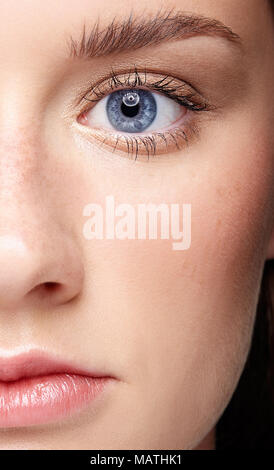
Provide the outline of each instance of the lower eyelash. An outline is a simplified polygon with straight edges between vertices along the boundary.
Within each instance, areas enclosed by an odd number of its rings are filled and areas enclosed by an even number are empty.
[[[180,138],[184,140],[184,143],[188,143],[188,139],[186,134],[181,128],[176,128],[176,129],[162,133],[156,133],[151,135],[145,136],[131,136],[123,135],[127,145],[128,151],[128,155],[132,155],[135,154],[135,160],[137,159],[140,145],[144,147],[149,161],[150,156],[155,157],[157,150],[157,139],[161,139],[165,144],[167,149],[168,147],[167,136],[169,136],[173,141],[177,149],[180,150]]]
[[[113,135],[115,142],[112,151],[113,154],[119,146],[119,143],[123,141],[123,145],[126,145],[128,157],[134,157],[134,161],[138,159],[139,154],[146,155],[148,160],[152,157],[159,153],[167,153],[165,152],[158,152],[158,146],[164,144],[167,150],[171,142],[177,150],[181,150],[184,145],[188,145],[190,135],[196,135],[198,130],[196,126],[188,126],[187,131],[179,127],[163,132],[159,132],[148,135],[117,134]],[[101,142],[103,146],[109,138],[110,132]]]

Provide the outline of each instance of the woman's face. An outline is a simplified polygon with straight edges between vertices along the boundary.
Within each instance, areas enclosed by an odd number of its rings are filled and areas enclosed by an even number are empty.
[[[232,395],[244,366],[250,344],[264,262],[272,253],[274,195],[273,30],[270,4],[265,0],[177,0],[168,2],[115,0],[2,1],[0,7],[0,260],[0,356],[35,355],[41,352],[82,369],[87,376],[92,372],[113,378],[96,399],[61,417],[34,418],[26,423],[6,420],[0,435],[0,448],[189,449],[205,445]],[[87,222],[94,214],[87,205],[93,203],[101,207],[106,219],[107,196],[111,196],[116,206],[126,203],[133,211],[141,204],[178,204],[182,215],[183,204],[191,204],[191,244],[183,250],[173,250],[174,239],[124,238],[103,236],[89,239]],[[100,46],[80,47],[84,23],[86,27],[86,44],[91,31]],[[105,44],[100,39],[113,20],[115,25]],[[139,35],[136,29],[138,21],[145,27]],[[198,16],[190,25],[189,14]],[[120,29],[124,21],[128,29]],[[93,29],[97,22],[99,34]],[[122,220],[117,212],[115,221]]]

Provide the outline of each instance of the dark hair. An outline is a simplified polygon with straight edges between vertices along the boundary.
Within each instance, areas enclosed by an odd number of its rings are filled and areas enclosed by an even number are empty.
[[[251,346],[245,367],[233,396],[217,425],[216,432],[216,449],[274,449],[274,336],[273,327],[274,317],[273,302],[274,260],[267,260],[265,263],[257,309]]]

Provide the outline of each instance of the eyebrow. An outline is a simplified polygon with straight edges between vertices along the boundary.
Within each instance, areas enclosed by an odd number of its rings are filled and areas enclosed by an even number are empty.
[[[199,15],[189,14],[179,11],[170,10],[166,13],[158,12],[155,16],[150,18],[134,17],[132,12],[127,19],[121,20],[113,19],[104,29],[100,30],[99,19],[88,33],[85,23],[80,37],[77,41],[70,36],[69,43],[69,56],[75,58],[89,58],[97,57],[139,49],[148,46],[157,45],[163,42],[174,40],[178,40],[201,35],[220,37],[234,44],[241,44],[241,38],[227,26],[218,20]]]

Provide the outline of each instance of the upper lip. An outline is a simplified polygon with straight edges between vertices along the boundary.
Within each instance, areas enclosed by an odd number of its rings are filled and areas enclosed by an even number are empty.
[[[92,377],[109,377],[109,374],[102,374],[98,372],[84,370],[71,363],[68,363],[58,358],[52,357],[46,353],[41,351],[31,351],[29,352],[7,357],[0,357],[0,381],[5,382],[16,381],[25,378],[55,374],[74,374]]]

